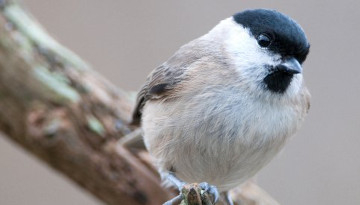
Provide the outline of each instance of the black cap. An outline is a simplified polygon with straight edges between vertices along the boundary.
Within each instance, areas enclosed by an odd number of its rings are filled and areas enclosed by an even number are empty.
[[[300,63],[304,62],[309,51],[310,46],[308,42],[304,32],[300,26],[293,20],[289,17],[279,12],[274,10],[260,9],[256,9],[252,10],[246,10],[242,12],[238,13],[233,16],[234,20],[239,24],[249,29],[252,35],[256,38],[261,34],[265,34],[270,36],[273,40],[271,44],[268,48],[275,53],[279,54],[285,57],[295,57]]]

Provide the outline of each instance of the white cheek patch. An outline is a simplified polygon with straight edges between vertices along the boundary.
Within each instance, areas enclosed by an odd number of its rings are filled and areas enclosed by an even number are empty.
[[[275,66],[279,60],[281,55],[276,55],[263,48],[259,46],[255,37],[251,36],[250,31],[240,26],[234,21],[227,22],[234,25],[229,25],[228,30],[229,30],[228,35],[224,43],[228,53],[236,66],[237,68],[243,68],[264,67],[264,65],[270,65]]]

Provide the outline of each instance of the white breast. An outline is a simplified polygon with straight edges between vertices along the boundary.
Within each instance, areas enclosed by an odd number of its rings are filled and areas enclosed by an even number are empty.
[[[277,103],[263,102],[245,95],[241,95],[236,88],[220,86],[218,91],[215,86],[208,92],[196,93],[168,102],[151,101],[146,104],[143,114],[143,121],[144,137],[147,148],[154,157],[161,171],[175,170],[177,176],[188,183],[205,181],[218,187],[219,191],[228,190],[242,183],[252,176],[272,159],[281,148],[288,137],[294,133],[301,120],[298,113],[292,107]]]

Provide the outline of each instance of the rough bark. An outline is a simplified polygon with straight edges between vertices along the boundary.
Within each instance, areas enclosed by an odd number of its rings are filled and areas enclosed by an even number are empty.
[[[112,205],[134,205],[139,204],[158,205],[172,197],[173,193],[161,187],[159,177],[147,160],[149,155],[144,151],[132,152],[116,142],[135,128],[128,125],[134,98],[133,94],[116,88],[94,71],[77,56],[59,44],[47,34],[35,20],[30,16],[15,2],[0,0],[0,130],[6,136],[85,189],[106,203]],[[257,200],[262,200],[265,195],[257,190],[258,195]],[[241,195],[247,192],[235,193],[235,198]],[[244,204],[261,204],[250,202]]]

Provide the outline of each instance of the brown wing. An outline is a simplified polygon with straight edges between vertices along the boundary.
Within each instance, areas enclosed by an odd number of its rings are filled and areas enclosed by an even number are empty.
[[[169,60],[159,67],[154,70],[148,77],[145,83],[138,94],[135,109],[133,113],[132,124],[136,125],[140,124],[141,118],[142,109],[145,104],[148,100],[164,98],[164,97],[169,96],[171,90],[173,90],[180,82],[186,78],[186,72],[188,67],[194,62],[207,55],[209,55],[208,51],[204,49],[204,43],[201,39],[197,39],[187,44],[179,49]]]
[[[132,118],[132,125],[136,125],[140,124],[142,109],[146,102],[151,99],[158,99],[162,98],[166,96],[167,91],[172,90],[175,86],[180,80],[180,76],[185,72],[179,68],[169,67],[166,62],[164,64],[154,70],[148,77],[145,83],[138,94],[136,102],[136,106]]]

